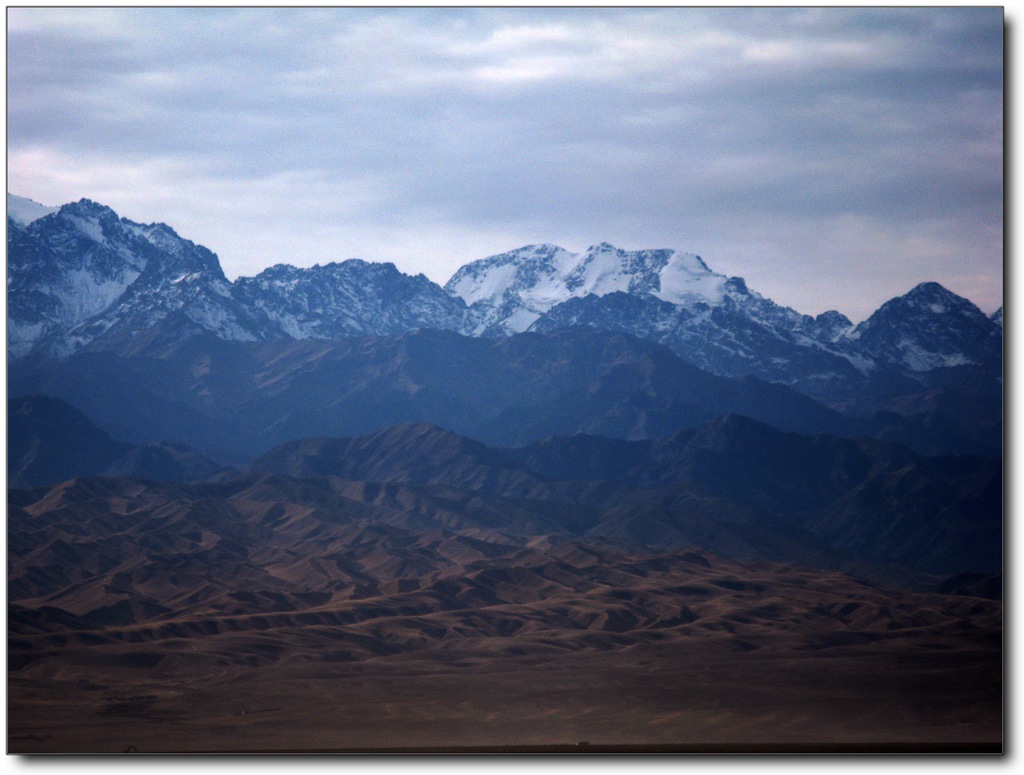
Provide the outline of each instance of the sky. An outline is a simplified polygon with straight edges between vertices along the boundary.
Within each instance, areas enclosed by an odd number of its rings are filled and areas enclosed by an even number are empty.
[[[136,222],[162,222],[217,253],[228,278],[255,274],[276,262],[305,266],[355,257],[394,264],[442,283],[468,262],[530,243],[553,243],[577,252],[604,241],[629,249],[670,247],[699,254],[714,271],[744,277],[750,288],[808,315],[836,308],[856,322],[920,282],[936,280],[990,313],[1003,303],[1003,17],[1001,8],[571,8],[467,9],[7,8],[8,191],[51,206],[90,197]]]

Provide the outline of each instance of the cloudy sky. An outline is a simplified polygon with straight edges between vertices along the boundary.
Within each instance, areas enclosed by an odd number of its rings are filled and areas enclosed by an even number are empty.
[[[922,280],[937,280],[990,312],[1002,303],[1002,9],[312,9],[24,9],[8,9],[8,190],[50,205],[90,197],[139,222],[161,221],[216,252],[231,279],[282,262],[303,266],[354,257],[387,262],[443,283],[462,263],[526,244],[551,241],[576,252],[604,240],[625,248],[673,247],[700,254],[715,271],[746,277],[749,287],[805,313],[837,308],[856,321]]]

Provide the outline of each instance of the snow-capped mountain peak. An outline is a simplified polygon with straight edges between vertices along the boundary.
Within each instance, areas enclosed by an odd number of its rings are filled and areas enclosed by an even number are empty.
[[[109,237],[120,227],[120,219],[114,211],[110,208],[87,199],[83,199],[79,201],[63,205],[57,211],[58,217],[67,221],[74,225],[75,229],[88,240],[99,245],[106,245]]]
[[[712,272],[698,255],[687,253],[673,252],[659,274],[660,289],[652,293],[656,297],[674,304],[685,304],[700,300],[717,305],[730,290],[747,294],[746,284],[739,278],[732,278],[739,281],[730,287],[729,280],[726,276]]]
[[[45,206],[33,200],[8,193],[7,198],[7,216],[18,225],[24,227],[39,219],[56,212],[59,208]]]
[[[470,306],[474,334],[504,334],[524,331],[554,307],[570,299],[591,296],[599,297],[619,292],[642,296],[647,295],[678,305],[699,302],[717,304],[731,291],[747,293],[742,283],[729,285],[730,278],[711,271],[698,255],[668,249],[628,251],[602,241],[581,253],[573,253],[552,244],[531,245],[467,264],[454,274],[445,287],[448,292],[461,298]]]
[[[231,289],[213,252],[180,237],[164,224],[141,225],[119,217],[111,208],[85,198],[65,205],[30,222],[26,227],[10,230],[8,237],[8,350],[16,358],[34,350],[62,357],[89,345],[125,341],[175,314],[226,339],[253,340],[267,335],[267,324],[231,299]]]
[[[467,264],[458,270],[444,287],[448,292],[460,297],[469,305],[479,302],[501,298],[512,286],[529,284],[533,287],[555,286],[560,278],[574,266],[575,255],[555,245],[547,244],[526,246]]]

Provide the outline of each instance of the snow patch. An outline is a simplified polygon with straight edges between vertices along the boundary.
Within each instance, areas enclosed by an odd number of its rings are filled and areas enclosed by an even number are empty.
[[[106,245],[106,239],[97,218],[91,217],[84,218],[76,216],[69,216],[69,220],[71,220],[79,231],[92,241],[102,245]]]
[[[100,280],[92,273],[84,269],[79,269],[68,272],[62,283],[66,291],[60,295],[66,311],[68,322],[78,323],[109,308],[115,301],[119,299],[126,289],[139,276],[137,272],[127,271],[119,278]]]
[[[720,304],[725,295],[727,278],[723,275],[711,272],[695,254],[675,252],[660,273],[660,290],[653,292],[654,297],[679,305],[688,305],[698,301],[705,301],[712,305]]]
[[[834,354],[846,359],[855,368],[863,375],[867,375],[876,369],[876,364],[873,360],[862,355],[845,350],[829,350]]]
[[[521,333],[526,331],[534,322],[541,317],[541,314],[530,310],[520,308],[502,322],[505,329],[512,333]]]
[[[941,353],[926,350],[916,343],[903,335],[896,346],[900,362],[913,371],[928,371],[936,368],[968,365],[976,363],[963,353]]]
[[[576,285],[571,292],[571,297],[579,297],[587,295],[603,296],[617,291],[628,292],[631,275],[624,271],[622,256],[608,245],[601,245],[585,254],[566,280]]]
[[[515,278],[518,271],[518,266],[510,262],[503,265],[496,266],[479,275],[467,274],[456,281],[451,287],[451,292],[463,298],[468,305],[472,304],[485,299],[493,299],[501,297]]]
[[[45,323],[22,323],[8,317],[8,331],[7,335],[9,356],[13,358],[19,358],[28,354],[37,340],[43,336],[47,329]]]

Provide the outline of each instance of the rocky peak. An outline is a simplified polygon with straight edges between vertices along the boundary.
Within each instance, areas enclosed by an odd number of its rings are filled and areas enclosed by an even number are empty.
[[[853,324],[846,316],[835,310],[829,310],[816,316],[806,329],[811,336],[823,342],[835,342],[852,328]]]
[[[955,294],[936,282],[926,282],[916,286],[906,294],[887,301],[876,312],[846,335],[846,340],[854,342],[858,350],[868,355],[887,360],[914,371],[924,371],[936,368],[981,363],[998,358],[1001,350],[1001,328],[968,300]]]
[[[87,198],[83,198],[75,202],[69,203],[61,206],[57,211],[66,216],[85,216],[111,218],[115,220],[119,220],[117,214],[110,208]]]
[[[298,339],[335,338],[357,335],[390,335],[420,328],[462,329],[465,316],[465,305],[423,275],[411,276],[401,273],[393,263],[371,263],[356,258],[303,269],[278,264],[251,278],[239,278],[234,284],[233,294],[244,305],[261,310],[285,335]]]

